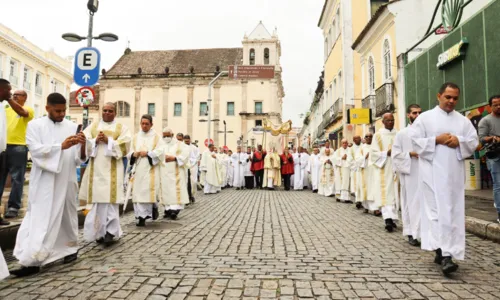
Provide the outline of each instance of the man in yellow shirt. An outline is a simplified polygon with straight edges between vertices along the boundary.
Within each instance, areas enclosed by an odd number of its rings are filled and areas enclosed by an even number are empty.
[[[27,92],[20,90],[14,92],[13,99],[8,102],[10,106],[5,108],[6,115],[7,135],[7,143],[6,156],[7,164],[6,172],[0,176],[0,195],[3,194],[5,184],[8,174],[10,174],[12,184],[11,191],[8,202],[8,210],[4,218],[14,218],[18,216],[18,211],[21,206],[27,161],[26,132],[28,122],[34,118],[34,109],[25,105],[27,98]]]

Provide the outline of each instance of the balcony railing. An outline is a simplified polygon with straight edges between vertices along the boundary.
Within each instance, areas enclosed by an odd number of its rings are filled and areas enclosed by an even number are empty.
[[[393,95],[394,87],[393,83],[385,83],[380,87],[376,90],[375,101],[375,116],[378,117],[382,116],[385,113],[394,111],[394,104]]]
[[[14,76],[15,75],[10,75],[9,80],[11,84],[12,85],[13,85],[17,86],[18,84],[18,77]]]
[[[35,86],[35,92],[37,95],[41,95],[43,94],[43,90],[42,86]]]
[[[342,117],[343,113],[343,100],[342,98],[338,98],[334,103],[323,115],[323,119],[321,123],[318,127],[318,131],[322,131],[337,120],[338,119]]]
[[[26,81],[24,83],[23,81],[23,86],[25,90],[30,91],[31,89],[31,83]]]

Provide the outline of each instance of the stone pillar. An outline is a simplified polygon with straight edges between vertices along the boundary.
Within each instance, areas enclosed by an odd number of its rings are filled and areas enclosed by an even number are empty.
[[[169,100],[168,102],[169,96],[169,86],[167,85],[162,88],[162,129],[166,127],[168,127],[168,120],[169,114],[168,116],[169,109],[168,111],[169,105]]]
[[[134,113],[134,117],[133,121],[134,127],[134,132],[138,132],[140,130],[139,125],[139,121],[141,117],[140,105],[141,97],[141,92],[142,88],[140,87],[135,87],[135,94]]]
[[[242,103],[241,112],[251,112],[248,108],[247,90],[248,86],[248,81],[244,80],[241,81],[242,97]],[[247,116],[240,116],[241,120],[241,131],[240,135],[243,135],[243,139],[246,140],[248,137],[247,133],[248,129],[248,121],[246,117]]]
[[[182,133],[184,134],[188,134],[192,136],[193,130],[193,115],[194,95],[194,85],[190,85],[187,88],[187,131]]]
[[[214,97],[213,101],[214,115],[213,120],[218,119],[221,121],[217,122],[213,122],[213,130],[214,142],[217,147],[221,146],[224,140],[220,141],[219,142],[219,137],[220,125],[222,121],[220,118],[220,91],[221,85],[214,85]]]

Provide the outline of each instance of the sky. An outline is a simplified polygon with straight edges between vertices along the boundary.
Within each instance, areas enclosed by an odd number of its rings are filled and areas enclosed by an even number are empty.
[[[107,31],[119,35],[119,41],[111,43],[95,40],[93,45],[99,49],[102,55],[101,68],[110,69],[123,53],[129,41],[131,50],[163,50],[242,47],[241,42],[245,33],[249,34],[261,20],[271,34],[276,26],[282,47],[281,60],[285,93],[282,121],[292,120],[294,127],[303,125],[299,115],[307,112],[323,66],[323,40],[321,31],[317,26],[324,0],[184,0],[100,0],[99,9],[94,18],[94,36]],[[87,0],[13,0],[5,3],[2,8],[11,13],[3,13],[0,22],[13,30],[44,50],[54,49],[56,53],[64,57],[73,56],[80,47],[86,46],[86,42],[70,43],[61,38],[62,33],[71,32],[87,36],[88,20]]]

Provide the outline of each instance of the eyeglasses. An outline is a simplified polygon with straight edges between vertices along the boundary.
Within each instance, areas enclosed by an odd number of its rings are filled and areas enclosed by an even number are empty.
[[[373,138],[373,136],[367,135],[366,134],[365,138]]]
[[[22,94],[13,94],[14,97],[26,97],[26,95]]]

